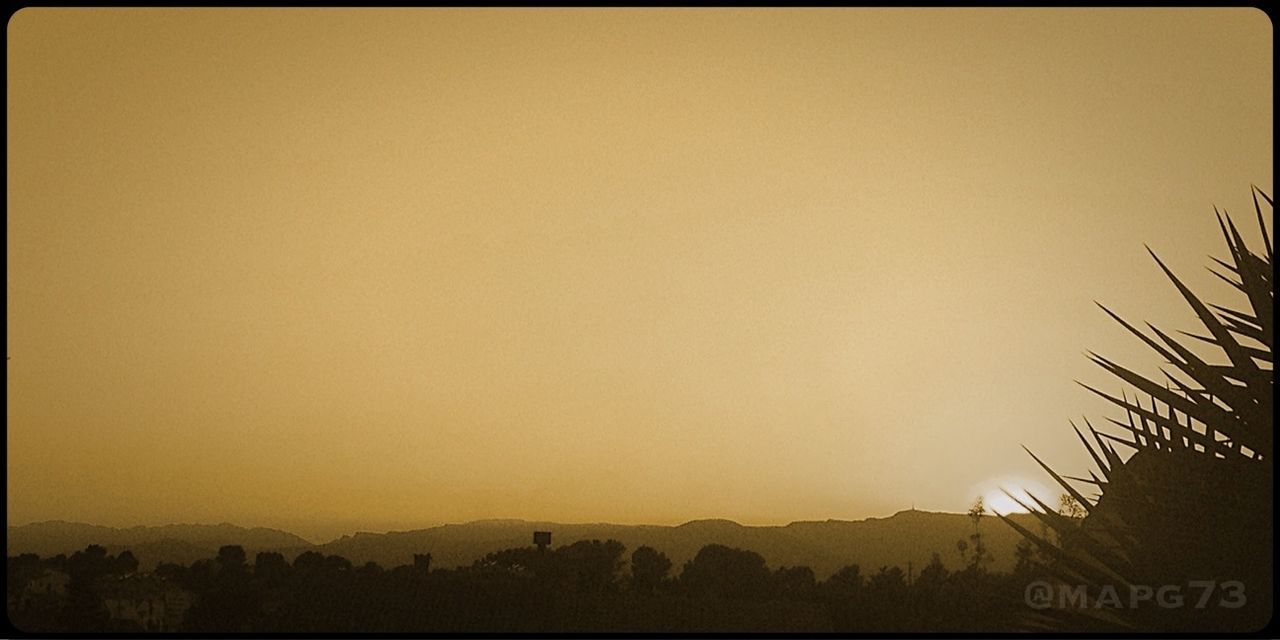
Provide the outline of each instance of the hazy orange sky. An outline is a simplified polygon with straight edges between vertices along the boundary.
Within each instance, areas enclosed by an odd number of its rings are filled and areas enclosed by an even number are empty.
[[[1212,205],[1234,212],[1256,239],[1249,183],[1273,192],[1272,24],[1260,10],[685,9],[681,10],[152,10],[23,9],[8,22],[7,384],[9,524],[56,518],[113,525],[211,521],[284,528],[313,538],[490,517],[660,523],[719,516],[750,524],[888,515],[905,507],[957,511],[1003,482],[1054,492],[1021,443],[1073,476],[1088,466],[1067,419],[1117,415],[1071,381],[1120,388],[1082,355],[1089,348],[1154,374],[1159,361],[1092,304],[1172,329],[1195,329],[1194,318],[1143,249],[1145,242],[1213,302],[1237,302],[1203,267],[1224,254]]]

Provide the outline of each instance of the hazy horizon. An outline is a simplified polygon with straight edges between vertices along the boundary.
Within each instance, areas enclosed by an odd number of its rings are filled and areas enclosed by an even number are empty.
[[[835,518],[816,520],[799,520],[783,522],[740,522],[732,519],[712,517],[690,519],[677,522],[639,522],[591,521],[560,521],[544,519],[512,518],[495,517],[466,520],[430,522],[410,527],[394,528],[371,528],[367,527],[341,528],[337,525],[318,525],[307,531],[234,522],[163,522],[117,526],[103,525],[98,523],[60,519],[52,519],[23,522],[10,522],[8,526],[17,527],[54,522],[100,526],[109,526],[114,529],[125,529],[133,527],[188,526],[215,526],[230,525],[247,529],[261,528],[278,530],[296,535],[314,544],[321,544],[361,533],[382,534],[427,529],[449,525],[466,525],[489,522],[513,522],[546,523],[577,526],[586,525],[651,526],[676,527],[696,522],[715,521],[730,521],[744,527],[783,527],[798,522],[848,521],[858,522],[867,520],[891,518],[902,513],[914,511],[930,514],[947,515],[966,515],[962,512],[936,511],[908,507],[891,513],[848,519]]]
[[[1059,493],[1021,445],[1071,476],[1090,465],[1066,421],[1118,415],[1072,380],[1119,388],[1083,355],[1088,349],[1155,376],[1160,363],[1093,304],[1170,331],[1196,329],[1195,318],[1144,249],[1146,244],[1206,300],[1232,305],[1238,299],[1204,267],[1225,256],[1213,206],[1227,209],[1254,243],[1252,183],[1273,195],[1272,32],[1266,13],[1252,9],[896,9],[290,10],[23,8],[8,22],[7,363],[8,524],[60,520],[116,526],[202,521],[282,529],[310,539],[326,531],[402,529],[486,519],[661,524],[720,517],[745,524],[882,517],[910,508],[957,513],[1003,486],[1054,500]]]

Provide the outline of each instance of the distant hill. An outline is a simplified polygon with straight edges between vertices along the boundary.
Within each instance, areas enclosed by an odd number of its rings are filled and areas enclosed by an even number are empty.
[[[265,528],[245,528],[225,523],[216,525],[182,524],[117,528],[61,521],[48,521],[7,528],[7,554],[32,553],[45,557],[63,553],[68,555],[91,544],[99,544],[113,554],[128,548],[137,558],[142,568],[149,569],[160,562],[176,562],[188,564],[196,560],[215,556],[219,547],[234,544],[242,545],[251,556],[260,551],[275,550],[295,555],[312,546],[310,542],[289,532]]]
[[[54,521],[9,528],[8,555],[31,551],[43,556],[74,552],[92,543],[101,544],[113,553],[129,547],[145,569],[161,561],[188,563],[213,556],[222,544],[241,544],[250,555],[263,550],[280,551],[291,559],[306,550],[346,557],[357,565],[373,560],[386,568],[411,563],[414,553],[432,553],[434,566],[445,568],[466,565],[487,553],[508,548],[530,546],[533,530],[553,531],[553,547],[591,539],[615,539],[627,546],[627,554],[645,544],[664,552],[673,560],[673,574],[703,546],[712,542],[759,552],[771,567],[809,565],[820,580],[849,564],[859,564],[866,573],[884,566],[906,566],[909,560],[918,572],[936,551],[952,570],[963,565],[955,544],[973,533],[973,523],[966,515],[908,510],[889,517],[852,521],[835,520],[796,522],[783,526],[746,526],[727,520],[698,520],[677,526],[596,524],[566,524],[512,520],[486,520],[403,532],[359,533],[316,546],[290,533],[269,529],[248,529],[227,525],[177,525],[120,529]],[[1009,570],[1015,561],[1014,549],[1022,537],[996,517],[983,517],[980,527],[993,559],[992,570]],[[1033,515],[1015,515],[1018,523],[1039,530]]]
[[[864,571],[912,562],[917,570],[929,562],[933,552],[939,553],[944,563],[954,570],[963,564],[955,543],[973,533],[972,521],[963,514],[903,510],[894,516],[856,521],[829,520],[792,523],[784,526],[746,526],[727,520],[699,520],[676,526],[595,524],[565,524],[517,521],[485,521],[382,534],[358,533],[315,547],[320,553],[340,555],[360,564],[371,560],[388,567],[412,562],[412,553],[432,553],[435,566],[450,567],[469,563],[490,551],[531,545],[532,530],[553,531],[553,548],[586,539],[615,539],[625,544],[629,553],[644,544],[664,552],[672,559],[675,573],[706,544],[717,543],[759,552],[771,567],[807,565],[822,579],[849,564],[859,564]],[[986,545],[995,558],[989,568],[1006,571],[1013,566],[1015,548],[1022,536],[994,516],[983,518],[980,526]],[[1038,532],[1035,516],[1020,514],[1014,520]]]

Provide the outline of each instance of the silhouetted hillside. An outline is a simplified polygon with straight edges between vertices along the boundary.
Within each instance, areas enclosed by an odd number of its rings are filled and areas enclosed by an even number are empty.
[[[369,561],[388,567],[412,563],[415,553],[431,553],[435,567],[448,568],[467,565],[486,554],[504,549],[530,546],[532,530],[553,531],[553,548],[583,540],[616,539],[631,549],[648,545],[666,554],[678,568],[707,544],[717,544],[759,552],[772,567],[803,565],[811,567],[820,580],[849,564],[858,564],[870,571],[882,566],[925,567],[934,551],[940,554],[945,565],[954,571],[964,566],[955,544],[973,533],[973,521],[963,514],[903,510],[893,516],[855,521],[836,520],[796,522],[783,526],[745,526],[729,520],[696,520],[678,526],[552,523],[543,521],[485,520],[403,532],[357,533],[318,546],[284,531],[261,528],[248,529],[229,525],[176,525],[120,529],[55,521],[9,528],[8,554],[35,553],[44,556],[73,552],[91,544],[103,544],[112,554],[128,547],[146,569],[160,562],[188,563],[215,555],[221,545],[238,544],[251,554],[265,550],[282,552],[290,560],[306,549],[344,557],[359,565]],[[994,557],[990,569],[1007,572],[1014,565],[1014,550],[1021,537],[1011,527],[991,516],[980,522],[984,540]],[[1018,523],[1038,530],[1039,525],[1031,515],[1014,516]]]
[[[70,554],[91,544],[103,545],[112,554],[128,548],[138,559],[142,569],[149,569],[159,562],[189,563],[216,555],[217,550],[224,545],[241,545],[248,551],[282,551],[292,556],[314,545],[310,542],[289,532],[266,528],[245,528],[225,523],[214,525],[182,524],[117,528],[61,521],[48,521],[8,527],[7,551],[10,556],[22,553],[34,553],[43,557],[61,554]]]
[[[946,567],[957,570],[964,566],[955,544],[973,533],[973,521],[963,514],[904,511],[890,517],[851,521],[796,522],[783,526],[744,526],[728,520],[698,520],[675,526],[594,524],[564,524],[505,520],[485,521],[382,534],[358,533],[316,547],[321,553],[340,555],[358,563],[373,561],[388,567],[412,562],[412,554],[430,552],[436,566],[450,567],[468,564],[475,558],[500,549],[529,546],[533,529],[553,531],[553,546],[567,545],[580,540],[615,539],[632,549],[648,545],[668,555],[677,568],[693,557],[702,546],[714,543],[754,551],[763,555],[771,567],[807,565],[820,580],[852,562],[869,569],[912,562],[917,569],[926,565],[934,552],[940,553]],[[1021,537],[1009,526],[990,516],[980,523],[985,542],[993,555],[992,570],[1007,571],[1014,565],[1014,551]],[[1039,526],[1031,515],[1015,516],[1015,521],[1038,530]]]

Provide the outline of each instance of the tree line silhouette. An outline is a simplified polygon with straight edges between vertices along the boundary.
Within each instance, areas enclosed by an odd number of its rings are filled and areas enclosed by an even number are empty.
[[[433,568],[430,554],[415,555],[412,563],[387,569],[372,562],[357,566],[341,556],[305,551],[290,562],[280,553],[263,551],[250,560],[241,546],[223,546],[215,557],[188,564],[161,563],[149,575],[138,574],[138,562],[128,550],[112,557],[98,544],[72,554],[41,558],[31,553],[8,558],[10,621],[25,631],[342,632],[803,631],[1011,630],[1023,603],[1023,586],[1041,574],[1031,546],[1019,547],[1016,567],[1009,573],[989,572],[977,554],[966,555],[966,568],[951,572],[937,553],[925,568],[888,566],[868,571],[853,563],[821,581],[808,566],[769,568],[760,553],[709,543],[678,570],[664,553],[646,545],[628,552],[617,540],[588,540],[551,549],[513,548],[488,554],[469,565],[451,569]],[[177,623],[145,623],[112,615],[108,607],[115,585],[143,579],[150,581],[152,596],[164,588],[188,593],[190,604]],[[31,580],[61,571],[68,576],[64,595],[31,594]]]

